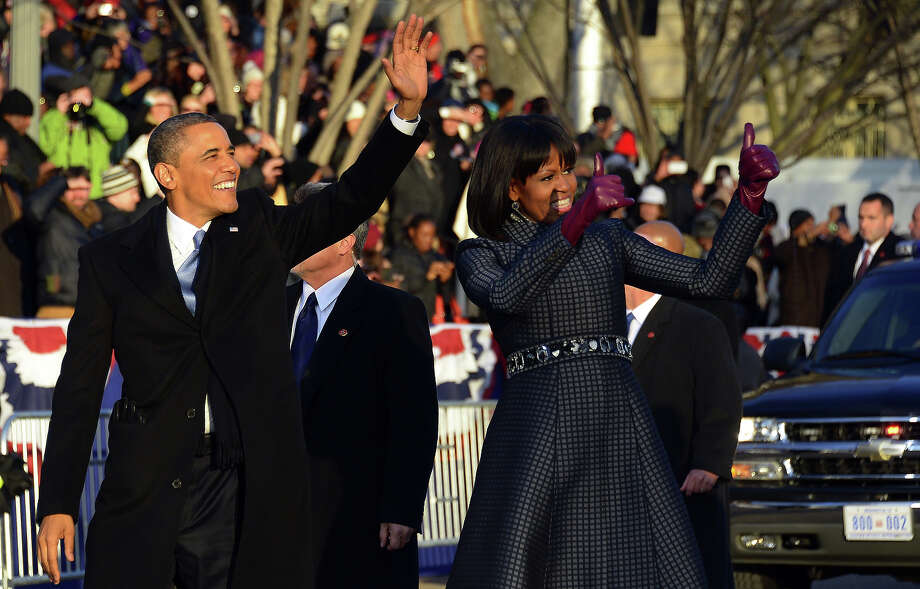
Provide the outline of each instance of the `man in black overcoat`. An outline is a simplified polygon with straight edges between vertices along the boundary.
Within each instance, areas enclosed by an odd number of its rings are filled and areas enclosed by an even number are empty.
[[[356,263],[367,234],[366,221],[351,235],[321,251],[294,268],[294,282],[287,288],[295,376],[300,386],[311,493],[310,523],[317,588],[364,587],[394,589],[418,586],[418,550],[416,533],[419,528],[436,445],[438,412],[431,342],[425,308],[416,296],[368,280]]]
[[[54,583],[60,579],[56,548],[63,538],[65,558],[73,559],[74,527],[107,372],[114,349],[124,380],[122,395],[112,414],[106,472],[87,539],[86,588],[123,588],[313,587],[308,559],[307,498],[303,430],[287,341],[289,330],[285,309],[284,280],[292,266],[344,236],[379,208],[388,190],[414,153],[426,129],[417,116],[428,83],[424,53],[431,33],[419,44],[422,22],[413,16],[407,26],[400,22],[394,39],[393,62],[384,59],[384,69],[401,98],[354,164],[339,181],[297,206],[277,207],[260,191],[235,192],[239,169],[226,133],[215,120],[199,113],[182,114],[161,124],[152,134],[147,158],[167,200],[135,224],[81,247],[77,307],[68,331],[68,345],[55,393],[41,480],[39,558]]]
[[[885,261],[895,258],[895,246],[901,238],[892,232],[894,221],[894,206],[890,198],[882,193],[871,193],[862,198],[858,212],[859,234],[853,241],[839,249],[833,259],[825,293],[822,324],[826,321],[851,286],[862,278],[865,274]]]
[[[627,329],[632,345],[634,371],[647,398],[657,427],[678,483],[681,488],[703,559],[709,588],[734,588],[729,548],[727,502],[727,490],[742,412],[740,388],[734,366],[732,345],[721,321],[706,311],[682,301],[626,286]],[[677,254],[683,250],[682,236],[675,226],[662,220],[641,225],[636,233]]]

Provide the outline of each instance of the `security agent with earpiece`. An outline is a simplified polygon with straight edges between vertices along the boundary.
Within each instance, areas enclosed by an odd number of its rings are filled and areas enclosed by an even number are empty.
[[[89,589],[134,589],[250,587],[312,587],[312,571],[303,559],[312,541],[306,525],[307,490],[305,444],[290,354],[284,283],[291,266],[341,238],[378,209],[388,190],[419,145],[426,125],[417,117],[428,86],[425,50],[431,33],[419,44],[423,23],[414,17],[396,28],[392,62],[384,60],[384,70],[401,98],[342,179],[299,205],[278,208],[260,190],[236,192],[239,167],[226,132],[212,117],[199,113],[181,114],[162,123],[149,138],[148,159],[167,200],[138,222],[81,248],[77,308],[68,328],[68,345],[54,396],[36,517],[41,521],[38,542],[39,560],[54,582],[59,582],[58,541],[64,539],[63,557],[74,560],[74,527],[106,377],[113,350],[124,378],[118,414],[111,421],[106,471],[87,538],[85,587]]]

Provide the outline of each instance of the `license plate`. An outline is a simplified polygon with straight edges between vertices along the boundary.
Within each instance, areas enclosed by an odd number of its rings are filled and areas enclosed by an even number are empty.
[[[843,510],[845,537],[847,541],[909,541],[913,539],[913,517],[910,503],[876,503],[874,504],[846,505]]]

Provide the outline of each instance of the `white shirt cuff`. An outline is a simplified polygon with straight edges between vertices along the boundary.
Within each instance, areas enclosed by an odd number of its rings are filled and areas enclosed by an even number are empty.
[[[414,135],[418,125],[421,121],[420,115],[413,121],[406,121],[398,117],[395,113],[395,108],[389,112],[389,118],[394,127],[400,132],[410,136]]]

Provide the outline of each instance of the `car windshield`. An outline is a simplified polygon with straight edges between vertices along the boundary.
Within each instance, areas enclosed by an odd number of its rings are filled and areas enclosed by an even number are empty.
[[[899,272],[869,277],[849,295],[828,326],[816,346],[814,359],[819,362],[842,359],[880,357],[915,359],[920,360],[920,283],[915,272]]]

